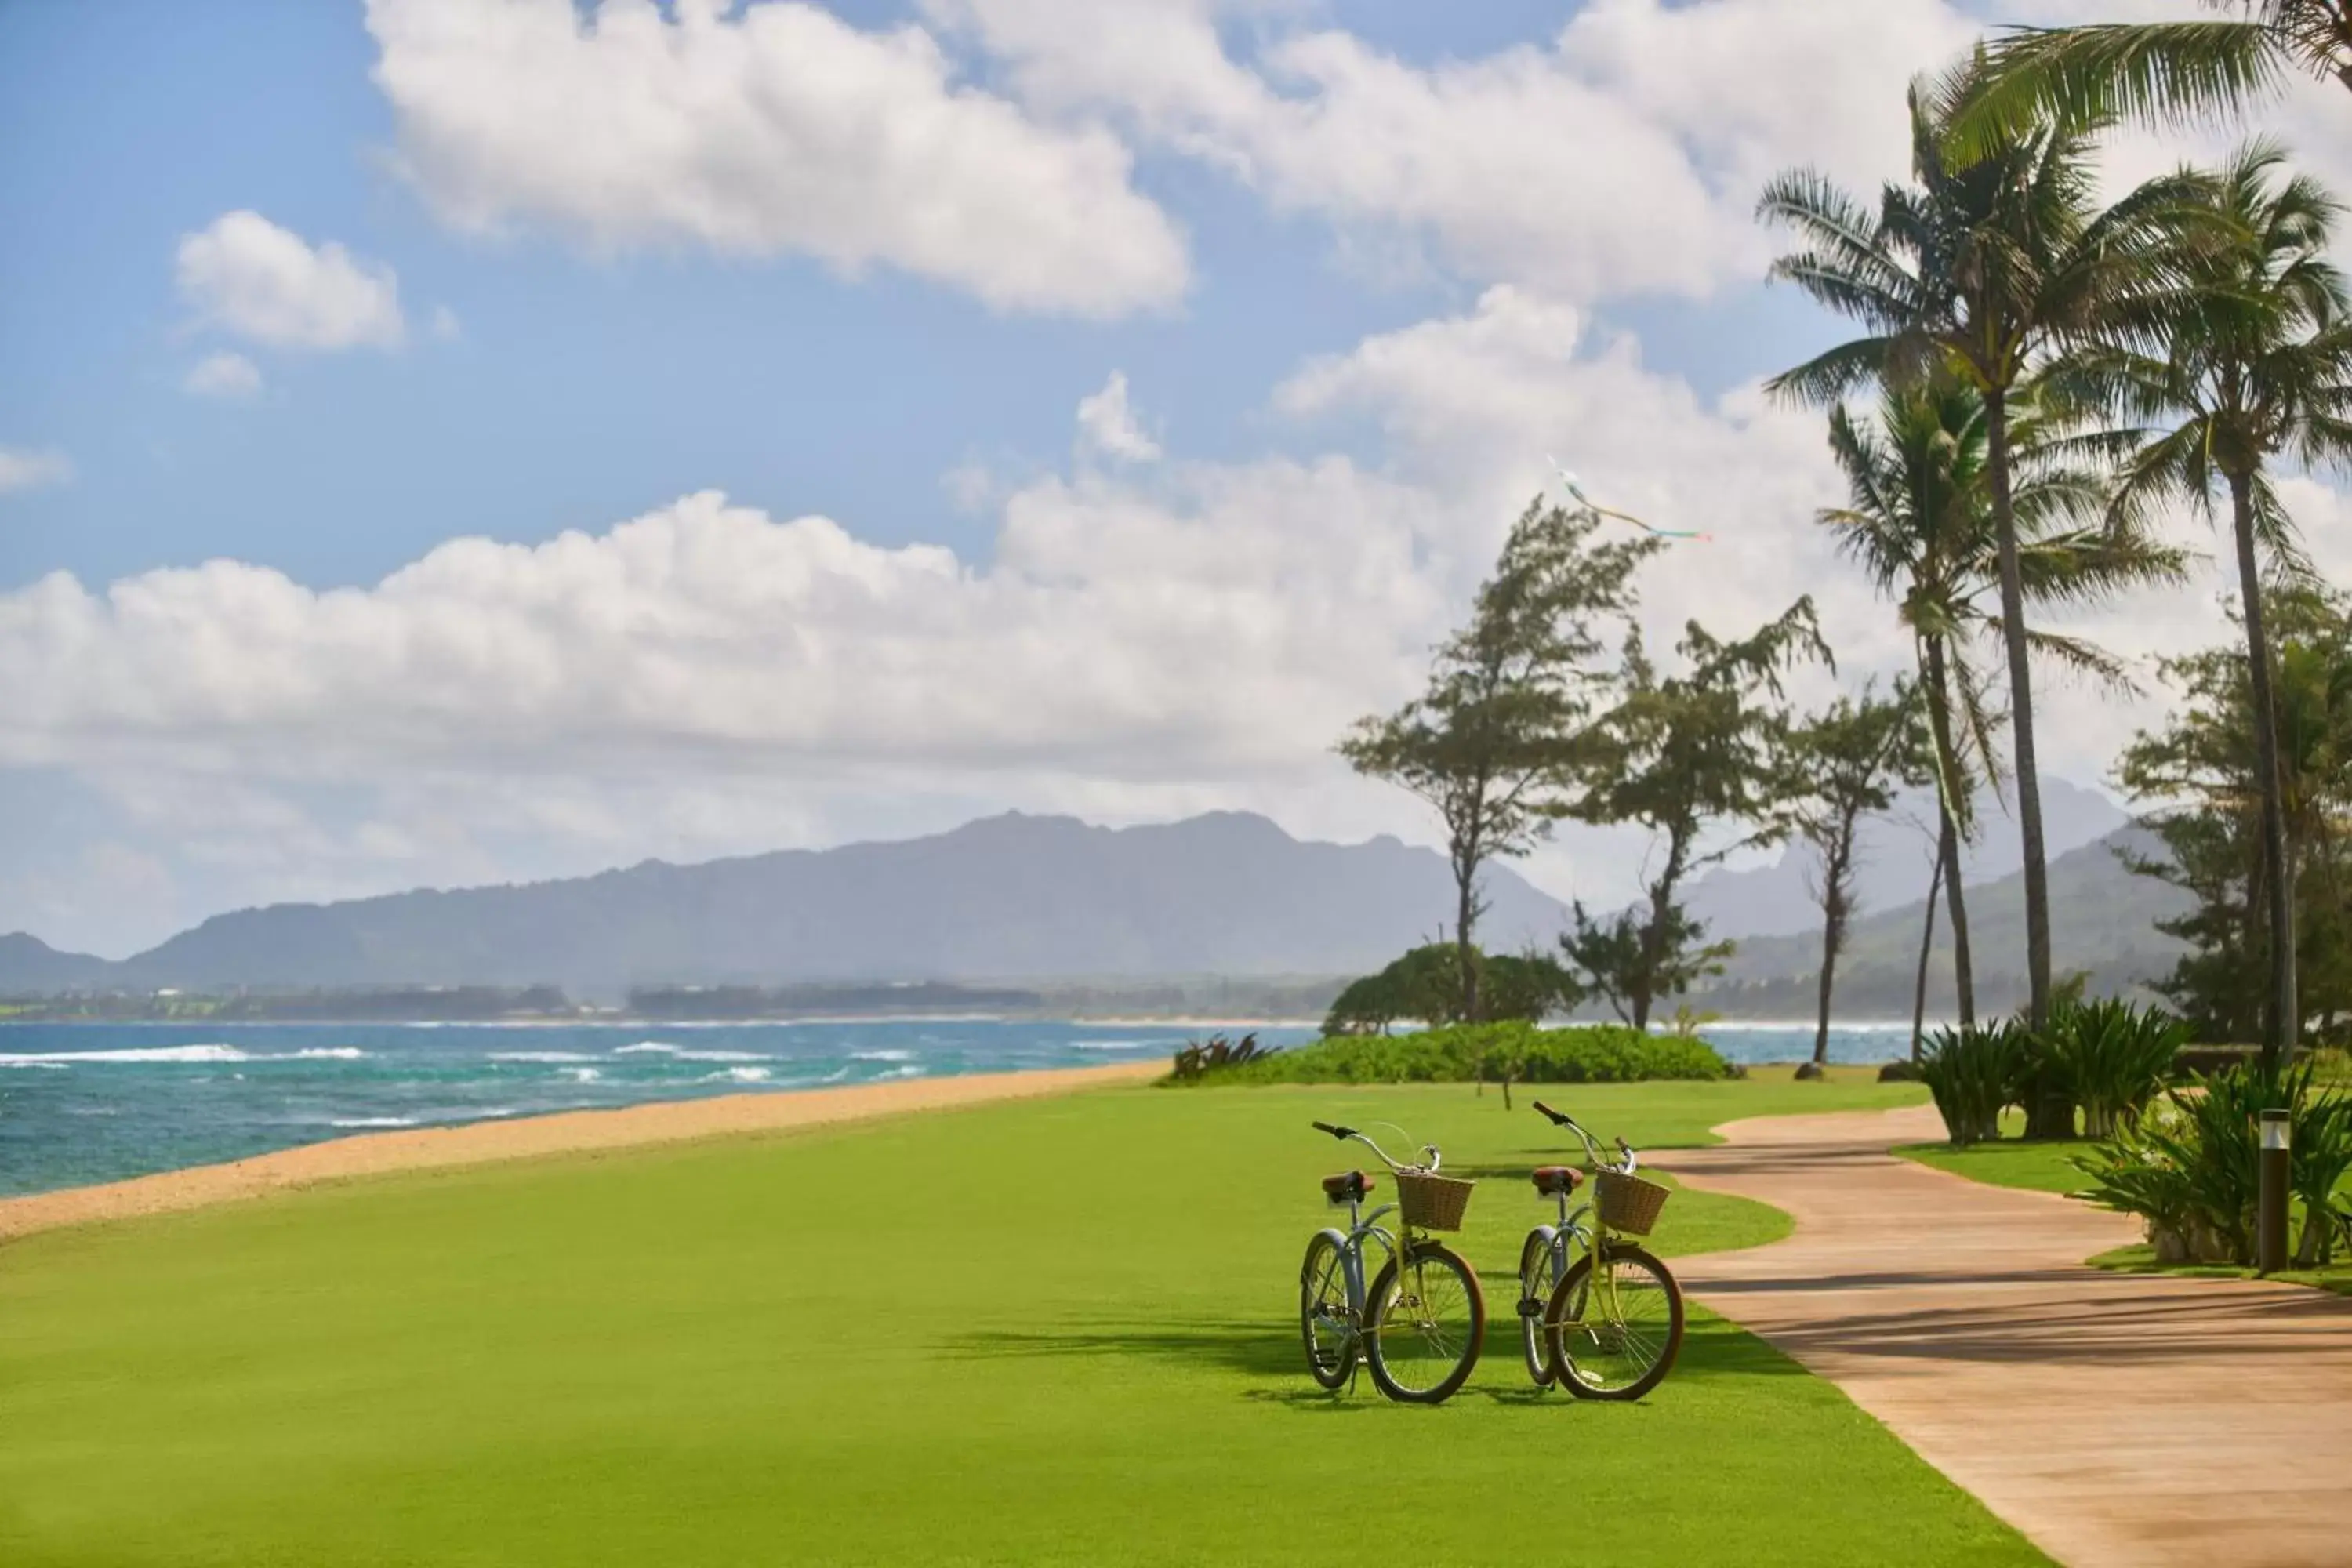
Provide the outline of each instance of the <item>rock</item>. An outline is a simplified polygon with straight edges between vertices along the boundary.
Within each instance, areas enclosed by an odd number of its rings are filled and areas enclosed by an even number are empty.
[[[1824,1069],[1821,1065],[1809,1061],[1797,1066],[1794,1077],[1801,1081],[1820,1079],[1825,1077]]]

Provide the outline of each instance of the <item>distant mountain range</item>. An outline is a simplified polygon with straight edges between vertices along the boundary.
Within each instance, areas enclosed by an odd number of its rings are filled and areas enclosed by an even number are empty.
[[[917,983],[1109,982],[1102,1001],[1179,977],[1286,977],[1290,1005],[1311,1012],[1339,977],[1368,972],[1450,924],[1453,884],[1443,856],[1386,837],[1355,846],[1299,841],[1261,816],[1217,813],[1172,824],[1110,829],[1061,817],[1007,815],[928,837],[679,865],[655,861],[582,879],[247,910],[219,916],[120,963],[53,950],[26,933],[0,936],[0,994],[29,995],[114,991],[554,985],[578,999],[614,1002],[635,987]],[[2153,843],[2137,827],[2105,833],[2123,815],[2094,794],[2057,784],[2051,803],[2052,869],[2057,968],[2091,970],[2096,989],[2124,989],[2168,970],[2179,947],[2150,923],[2185,907],[2178,890],[2126,872],[2113,854],[2118,842]],[[1744,1016],[1804,1016],[1811,1011],[1820,939],[1801,856],[1753,870],[1714,874],[1695,885],[1694,902],[1740,945],[1729,972],[1699,1004]],[[1873,826],[1875,850],[1837,993],[1842,1017],[1908,1016],[1922,910],[1924,847],[1900,821]],[[1980,1005],[2005,1008],[2023,995],[2022,897],[2012,870],[1969,888]],[[1504,867],[1487,876],[1484,942],[1492,950],[1549,949],[1567,922],[1564,906]],[[1949,933],[1939,917],[1930,1007],[1949,1014]],[[1975,868],[2015,865],[2006,821],[1994,821]]]
[[[2128,871],[2117,851],[2160,858],[2159,842],[2146,829],[2131,825],[2052,859],[2049,869],[2054,971],[2087,971],[2092,994],[2127,994],[2168,973],[2185,945],[2155,929],[2153,921],[2186,912],[2192,900],[2179,888]],[[1906,902],[1868,913],[1855,923],[1837,972],[1836,1013],[1842,1018],[1907,1018],[1911,1011],[1925,907],[1916,895]],[[1803,1017],[1814,1012],[1822,940],[1817,928],[1807,932],[1742,939],[1723,979],[1693,1001],[1694,1005],[1747,1017]],[[1979,1011],[1997,1013],[2021,1005],[2027,992],[2021,870],[1966,889]],[[1929,1016],[1949,1018],[1955,1006],[1949,927],[1939,900],[1936,939],[1930,960]]]
[[[1770,865],[1738,870],[1716,869],[1695,880],[1685,901],[1693,914],[1706,921],[1710,936],[1745,938],[1813,931],[1822,918],[1813,892],[1818,861],[1808,848],[1790,845]],[[1932,871],[1935,804],[1932,793],[1919,792],[1900,801],[1893,813],[1865,821],[1858,838],[1857,901],[1864,911],[1889,910],[1923,897]],[[2053,862],[2068,852],[2103,838],[2129,824],[2129,816],[2101,793],[2053,778],[2042,782],[2045,849]],[[2001,802],[1989,791],[1976,804],[1980,831],[1963,853],[1964,884],[1995,881],[2021,870],[2022,854],[2019,833]]]
[[[1386,837],[1352,846],[1297,841],[1264,816],[1220,812],[1167,825],[1110,829],[1064,817],[1006,814],[929,837],[680,865],[654,861],[583,879],[247,910],[216,916],[149,951],[117,963],[54,951],[26,934],[0,938],[0,992],[33,994],[100,988],[341,987],[434,984],[561,985],[575,996],[616,997],[635,985],[1195,975],[1349,974],[1374,968],[1451,922],[1453,883],[1443,856]],[[1486,930],[1499,948],[1549,943],[1565,923],[1565,908],[1504,867],[1486,878]]]

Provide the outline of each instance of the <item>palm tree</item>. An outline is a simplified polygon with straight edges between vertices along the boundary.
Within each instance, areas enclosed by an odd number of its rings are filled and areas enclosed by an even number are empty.
[[[2045,1022],[2052,993],[2047,874],[2034,742],[2029,636],[2012,485],[2011,402],[2013,392],[2052,352],[2089,337],[2125,302],[2154,285],[2179,240],[2202,182],[2185,174],[2151,180],[2104,211],[2095,207],[2090,131],[2043,126],[2001,141],[1969,167],[1953,167],[1944,157],[1945,130],[1916,83],[1910,91],[1914,183],[1885,186],[1875,213],[1812,171],[1784,172],[1765,188],[1759,215],[1793,228],[1802,247],[1776,260],[1771,275],[1794,282],[1822,303],[1864,324],[1870,334],[1838,346],[1772,381],[1777,394],[1832,405],[1871,378],[1902,385],[1939,371],[1969,384],[1984,401],[1987,485],[1997,547],[2002,634],[2008,663],[2017,806],[2023,847],[2032,1020]]]
[[[2300,1039],[2295,976],[2294,870],[2282,783],[2279,698],[2265,616],[2262,556],[2266,551],[2291,573],[2304,569],[2268,471],[2276,460],[2352,466],[2352,296],[2326,255],[2343,208],[2309,177],[2283,175],[2284,152],[2261,142],[2242,150],[2213,181],[2213,196],[2226,223],[2223,237],[2188,258],[2173,287],[2122,313],[2111,346],[2084,357],[2084,384],[2102,388],[2129,416],[2181,422],[2146,447],[2132,467],[2125,495],[2187,494],[2210,512],[2218,490],[2228,495],[2249,668],[2262,814],[2271,970],[2263,1047],[2272,1062]]]
[[[2344,0],[2203,0],[2208,10],[2237,13],[2230,19],[2016,29],[1991,46],[1947,84],[1955,152],[1970,158],[2042,120],[2083,125],[2118,118],[2145,122],[2181,121],[2238,111],[2296,75],[2335,79],[2352,89],[2352,5]]]
[[[1927,916],[1930,943],[1938,885],[1951,922],[1957,1000],[1962,1026],[1975,1022],[1971,948],[1959,853],[1974,837],[1973,801],[1979,778],[2000,779],[1992,733],[2000,717],[1990,710],[1974,651],[2000,630],[2000,617],[1985,601],[1998,591],[1999,546],[1990,508],[1986,400],[1965,384],[1948,376],[1885,392],[1874,422],[1864,423],[1842,405],[1830,416],[1830,445],[1847,481],[1851,504],[1816,514],[1882,595],[1894,599],[1913,643],[1938,803],[1937,850]],[[2133,587],[2179,577],[2182,553],[2149,542],[2129,517],[2124,526],[2089,527],[2108,507],[2112,482],[2098,451],[2061,434],[2053,416],[2037,412],[2040,395],[2031,395],[2013,427],[2021,459],[2013,500],[2021,526],[2020,563],[2024,596],[2037,605],[2089,602]],[[2121,669],[2093,646],[2075,638],[2028,630],[2028,643],[2038,653],[2113,681]]]

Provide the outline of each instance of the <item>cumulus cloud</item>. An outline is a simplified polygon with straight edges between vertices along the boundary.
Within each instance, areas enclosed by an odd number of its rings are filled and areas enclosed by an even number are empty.
[[[1130,405],[1127,379],[1123,372],[1112,371],[1103,388],[1081,400],[1077,406],[1076,417],[1082,442],[1093,450],[1123,461],[1148,462],[1161,457],[1161,446],[1142,429]]]
[[[1185,246],[1172,221],[1129,184],[1130,155],[1115,135],[1095,125],[1040,123],[1011,102],[965,84],[932,37],[918,26],[862,33],[813,5],[763,3],[730,16],[712,0],[681,0],[667,16],[649,0],[608,0],[585,9],[563,0],[370,0],[367,22],[380,50],[373,75],[397,116],[401,162],[430,203],[448,222],[470,230],[541,224],[606,249],[687,242],[737,255],[808,254],[847,274],[882,264],[970,291],[997,309],[1108,317],[1177,301],[1188,280]]]
[[[1223,167],[1282,210],[1320,214],[1351,236],[1427,247],[1441,266],[1472,279],[1517,282],[1579,299],[1629,293],[1700,294],[1760,269],[1765,253],[1748,214],[1761,180],[1785,162],[1814,162],[1854,179],[1899,172],[1904,159],[1902,83],[1962,48],[1977,28],[1939,0],[1885,0],[1866,7],[1824,7],[1811,0],[1723,0],[1683,6],[1658,0],[1593,0],[1549,40],[1423,66],[1382,52],[1342,29],[1255,30],[1268,40],[1248,59],[1228,50],[1219,12],[1248,8],[1205,0],[929,0],[928,14],[1003,62],[1016,91],[1042,108],[1109,114],[1143,139]]]
[[[272,347],[325,351],[367,346],[396,348],[406,334],[394,274],[388,266],[362,260],[334,241],[316,246],[250,209],[226,212],[203,231],[183,237],[177,250],[176,272],[179,289],[205,324]]]
[[[192,367],[183,380],[184,389],[194,396],[232,401],[249,399],[260,392],[264,384],[261,373],[250,360],[235,352],[222,352],[209,355]]]
[[[64,454],[56,451],[0,447],[0,496],[67,483],[73,476],[73,466]]]

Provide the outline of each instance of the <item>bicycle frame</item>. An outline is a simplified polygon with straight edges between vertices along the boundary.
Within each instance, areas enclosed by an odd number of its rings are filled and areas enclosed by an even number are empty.
[[[1344,1234],[1336,1227],[1325,1227],[1321,1234],[1330,1237],[1339,1249],[1350,1312],[1354,1320],[1349,1332],[1360,1341],[1370,1306],[1369,1283],[1372,1271],[1366,1268],[1363,1253],[1366,1242],[1376,1240],[1399,1268],[1399,1288],[1402,1289],[1404,1268],[1414,1261],[1418,1236],[1401,1222],[1401,1204],[1382,1203],[1367,1215],[1361,1214],[1361,1198],[1349,1199],[1349,1225]],[[1393,1175],[1408,1168],[1388,1155],[1374,1141],[1359,1131],[1336,1129],[1318,1121],[1316,1128],[1366,1145]],[[1433,1172],[1442,1165],[1442,1155],[1434,1146],[1424,1145],[1422,1152],[1430,1162],[1423,1169]],[[1382,1215],[1400,1213],[1399,1231],[1393,1233],[1378,1224]],[[1422,1290],[1418,1277],[1413,1283],[1416,1295]]]
[[[1364,1252],[1367,1242],[1377,1242],[1390,1258],[1399,1256],[1399,1238],[1377,1222],[1398,1208],[1395,1203],[1379,1205],[1368,1215],[1361,1213],[1361,1199],[1349,1199],[1349,1227],[1344,1233],[1335,1226],[1324,1227],[1322,1234],[1332,1238],[1339,1251],[1351,1320],[1350,1335],[1360,1340],[1369,1306],[1369,1280],[1374,1270],[1367,1268]]]
[[[1556,1194],[1559,1220],[1550,1239],[1554,1279],[1563,1278],[1570,1264],[1570,1242],[1575,1242],[1592,1261],[1587,1277],[1602,1295],[1603,1309],[1614,1316],[1622,1308],[1616,1297],[1614,1272],[1606,1267],[1614,1240],[1600,1216],[1596,1201],[1587,1201],[1570,1213],[1569,1193]],[[1595,1138],[1572,1119],[1538,1102],[1535,1108],[1579,1135],[1593,1170],[1630,1175],[1639,1163],[1637,1154],[1620,1139],[1621,1158],[1613,1162],[1605,1160]]]

